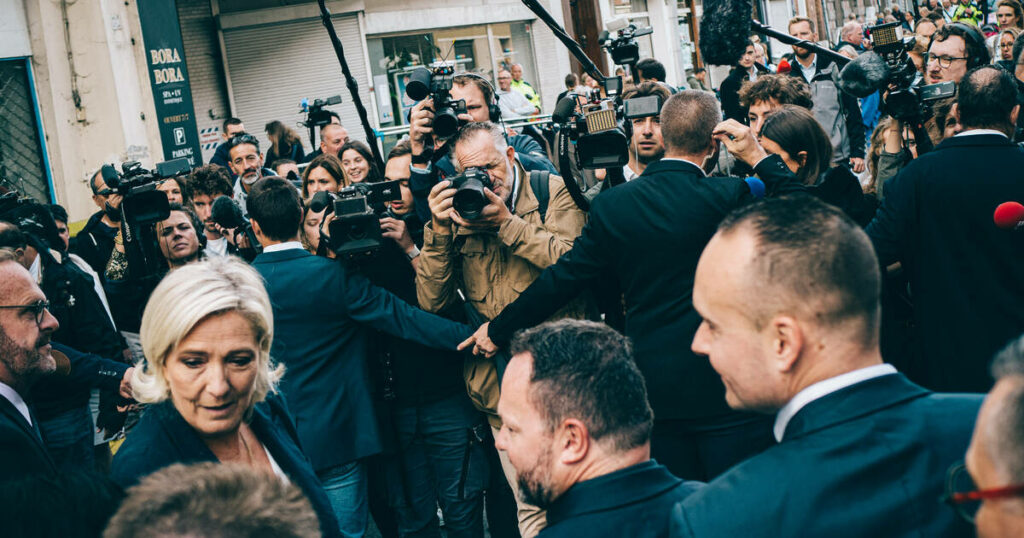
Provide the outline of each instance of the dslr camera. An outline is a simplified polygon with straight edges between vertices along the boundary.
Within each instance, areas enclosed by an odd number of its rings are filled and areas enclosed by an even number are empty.
[[[418,68],[410,73],[410,78],[405,90],[408,97],[415,101],[420,101],[428,97],[432,99],[434,112],[433,129],[435,134],[442,139],[449,138],[455,134],[461,125],[458,115],[467,113],[465,100],[452,100],[450,93],[455,75],[453,66],[447,65],[439,65],[429,69],[424,67]]]
[[[639,45],[634,38],[652,34],[653,30],[650,26],[638,29],[625,18],[618,18],[608,22],[606,30],[602,31],[599,37],[599,44],[610,53],[614,64],[633,66],[639,61],[640,57]],[[635,69],[631,69],[629,73],[635,73]]]
[[[329,226],[330,240],[329,247],[341,259],[351,261],[365,260],[374,257],[384,244],[379,220],[389,215],[384,202],[401,200],[400,180],[379,183],[358,183],[345,188],[336,193],[321,191],[317,192],[310,201],[310,211],[317,212],[327,209],[328,213],[333,212],[335,217]]]
[[[462,217],[468,220],[474,220],[479,218],[483,209],[489,202],[483,189],[491,189],[493,184],[489,175],[484,169],[477,167],[470,167],[459,174],[449,179],[456,190],[453,200],[453,207]]]

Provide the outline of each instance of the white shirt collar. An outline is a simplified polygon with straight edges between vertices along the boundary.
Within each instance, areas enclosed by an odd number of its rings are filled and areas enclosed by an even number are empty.
[[[816,400],[850,386],[874,378],[897,373],[896,368],[889,364],[881,364],[859,369],[815,383],[805,388],[795,395],[777,414],[773,430],[776,441],[781,442],[784,437],[786,428],[791,419],[806,405]]]
[[[35,258],[29,268],[29,272],[32,277],[37,283],[41,283],[41,254],[37,253]]]
[[[295,249],[303,250],[304,248],[299,241],[289,241],[281,243],[265,246],[263,249],[263,253],[268,253],[282,251],[286,250]]]
[[[958,137],[976,135],[991,135],[993,134],[1008,138],[1006,134],[1000,131],[991,129],[971,129],[954,135],[954,137]]]
[[[707,175],[701,167],[694,163],[685,159],[665,157],[660,160],[663,161],[675,161],[687,163],[697,169],[703,177],[707,177]]]
[[[23,398],[10,386],[0,381],[0,395],[7,399],[19,412],[31,427],[32,421],[30,417],[29,409]]]
[[[632,170],[628,164],[623,166],[623,171],[624,179],[628,182],[640,176],[637,174]]]

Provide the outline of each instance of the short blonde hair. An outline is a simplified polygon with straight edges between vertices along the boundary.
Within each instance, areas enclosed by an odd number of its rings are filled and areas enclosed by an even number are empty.
[[[170,397],[170,391],[164,372],[167,358],[188,334],[203,321],[214,315],[237,311],[250,321],[258,342],[259,352],[256,360],[257,374],[249,407],[263,400],[268,392],[276,392],[276,385],[284,371],[283,365],[274,365],[270,357],[273,334],[273,313],[269,297],[260,275],[245,263],[230,256],[191,263],[169,273],[152,292],[142,318],[140,334],[145,360],[135,368],[132,378],[133,397],[141,403],[158,403]]]

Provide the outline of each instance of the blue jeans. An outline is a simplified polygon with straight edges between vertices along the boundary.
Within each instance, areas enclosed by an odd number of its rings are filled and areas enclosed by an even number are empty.
[[[341,533],[344,537],[361,538],[364,534],[368,525],[367,477],[363,462],[356,461],[329,468],[317,474],[320,480],[333,510],[338,520]]]
[[[481,441],[487,428],[482,416],[472,405],[465,393],[460,393],[440,401],[416,406],[396,408],[394,413],[399,445],[399,469],[404,493],[396,504],[399,531],[402,536],[440,537],[435,507],[441,506],[446,534],[450,538],[483,537],[483,492],[488,476],[489,465]]]
[[[89,406],[83,405],[44,420],[39,420],[39,426],[45,443],[49,452],[60,471],[86,471],[93,470],[95,459],[93,448],[93,422]]]

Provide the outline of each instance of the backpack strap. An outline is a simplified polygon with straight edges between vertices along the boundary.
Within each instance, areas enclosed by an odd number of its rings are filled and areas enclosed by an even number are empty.
[[[533,192],[538,201],[538,209],[542,223],[544,222],[550,196],[550,191],[549,180],[550,172],[546,170],[535,170],[530,172],[530,185]]]

